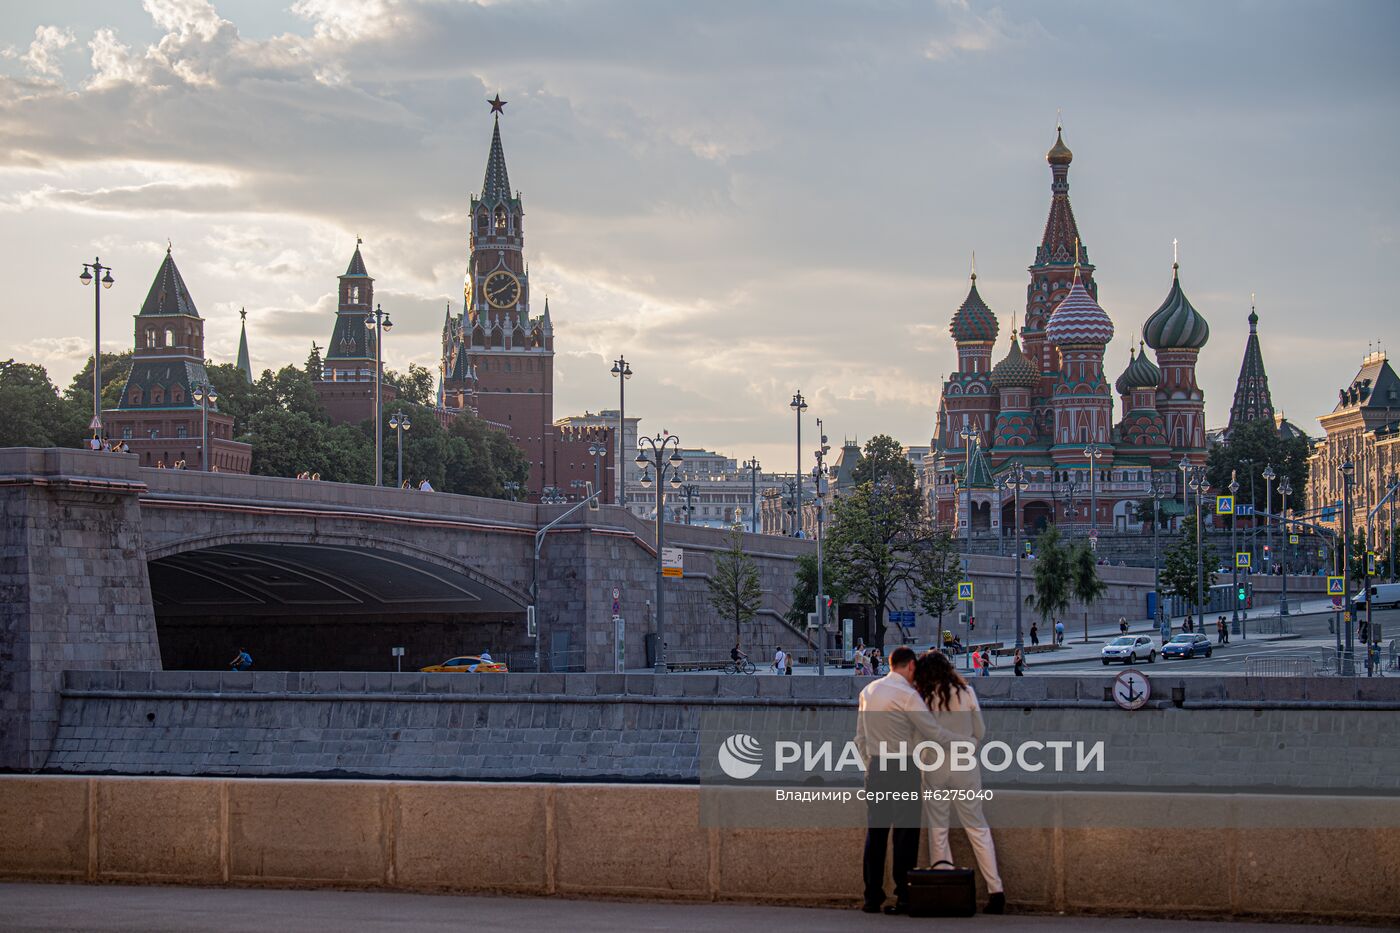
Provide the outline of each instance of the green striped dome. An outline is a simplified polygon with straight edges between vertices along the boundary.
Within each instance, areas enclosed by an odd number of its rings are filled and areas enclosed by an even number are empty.
[[[1133,389],[1146,388],[1154,388],[1159,385],[1161,377],[1160,369],[1149,359],[1145,352],[1130,351],[1130,362],[1116,382],[1115,387],[1119,395],[1128,395]]]
[[[1144,326],[1143,335],[1147,345],[1155,350],[1170,349],[1201,349],[1209,340],[1209,328],[1205,318],[1192,306],[1179,285],[1178,267],[1174,264],[1171,290],[1159,309],[1151,315]]]

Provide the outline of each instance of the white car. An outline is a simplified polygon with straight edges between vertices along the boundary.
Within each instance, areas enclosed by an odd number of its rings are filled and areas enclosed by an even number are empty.
[[[1122,635],[1104,645],[1101,651],[1101,659],[1105,666],[1114,661],[1120,661],[1126,665],[1144,658],[1148,663],[1154,663],[1158,653],[1157,645],[1151,637],[1144,635]]]

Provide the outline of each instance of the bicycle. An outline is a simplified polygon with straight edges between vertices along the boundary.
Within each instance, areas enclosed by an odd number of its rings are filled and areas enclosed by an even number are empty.
[[[753,674],[757,671],[754,663],[746,657],[736,660],[732,660],[724,667],[724,672],[730,674]]]

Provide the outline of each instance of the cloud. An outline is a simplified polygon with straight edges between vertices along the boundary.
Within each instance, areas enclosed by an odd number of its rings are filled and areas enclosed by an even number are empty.
[[[38,77],[59,78],[62,74],[62,68],[55,54],[74,43],[75,37],[72,29],[62,29],[56,26],[38,26],[35,31],[35,36],[26,53],[18,57]]]

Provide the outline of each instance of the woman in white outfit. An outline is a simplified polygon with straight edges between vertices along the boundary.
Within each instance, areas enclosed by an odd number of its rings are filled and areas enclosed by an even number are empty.
[[[1004,889],[997,867],[992,833],[986,820],[980,799],[939,799],[936,793],[932,799],[925,798],[923,816],[926,832],[926,864],[931,866],[941,860],[952,861],[949,839],[950,811],[954,809],[967,834],[989,895],[985,913],[1004,913]],[[930,709],[950,731],[969,736],[980,746],[985,730],[976,694],[941,651],[927,651],[920,656],[915,666],[914,685]],[[942,767],[923,773],[924,791],[981,791],[980,768],[954,771],[945,755]]]

